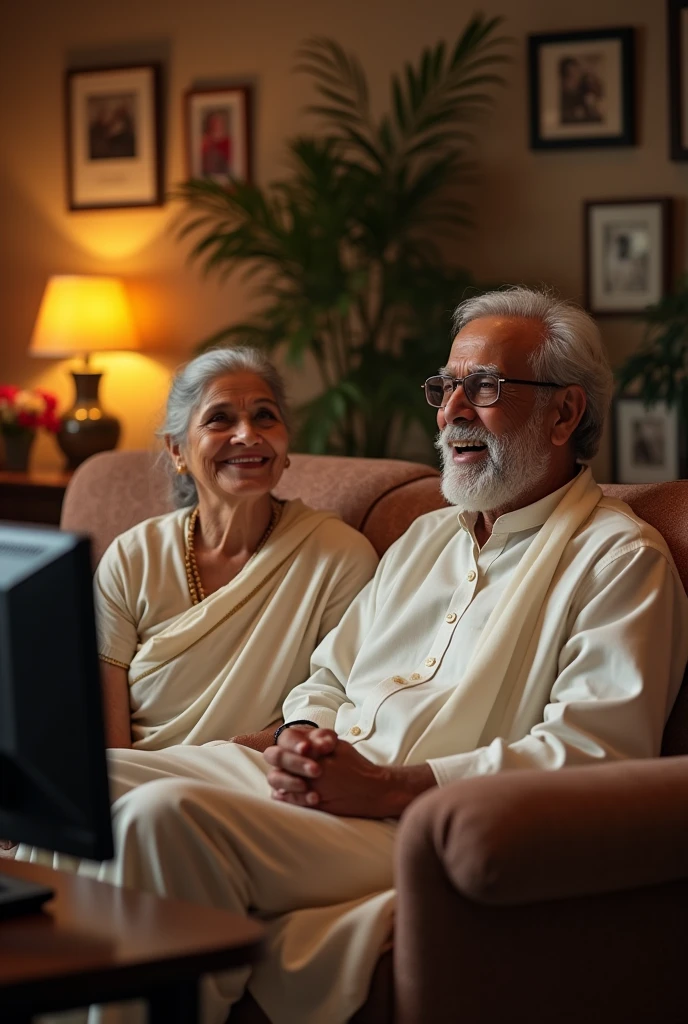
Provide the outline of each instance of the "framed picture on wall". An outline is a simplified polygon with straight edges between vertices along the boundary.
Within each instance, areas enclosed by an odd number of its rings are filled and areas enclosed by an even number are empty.
[[[671,159],[683,161],[688,160],[688,0],[668,0],[668,14],[669,96]]]
[[[163,202],[163,185],[160,98],[160,67],[156,64],[68,71],[66,77],[66,133],[68,205],[73,210],[116,208],[158,205]]]
[[[664,401],[646,407],[641,397],[621,396],[614,400],[612,412],[613,472],[614,481],[621,483],[650,483],[667,481],[686,477],[686,454],[680,415],[676,406],[669,407]]]
[[[251,91],[249,86],[233,86],[220,89],[190,89],[185,96],[185,107],[187,170],[189,177],[210,179],[224,185],[237,181],[251,181],[252,173],[251,104]]]
[[[669,290],[671,278],[671,200],[665,196],[660,198],[604,200],[589,201],[584,204],[584,268],[587,308],[595,315],[622,315],[639,313],[647,306],[658,302]]]
[[[538,149],[602,146],[627,146],[635,143],[634,50],[634,30],[629,27],[531,35],[528,40],[529,56],[530,122],[531,147]]]

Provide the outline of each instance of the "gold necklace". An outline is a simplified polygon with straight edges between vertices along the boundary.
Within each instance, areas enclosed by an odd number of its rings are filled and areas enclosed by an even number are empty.
[[[200,576],[196,559],[194,537],[200,509],[197,505],[189,517],[187,529],[187,541],[185,557],[185,567],[189,591],[193,605],[200,603],[206,597]],[[271,495],[271,516],[268,526],[246,564],[264,547],[279,521],[285,504]]]

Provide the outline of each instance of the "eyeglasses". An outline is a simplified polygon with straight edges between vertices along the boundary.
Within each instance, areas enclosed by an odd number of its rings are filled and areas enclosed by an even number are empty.
[[[467,375],[463,378],[454,378],[448,375],[438,375],[428,378],[422,386],[428,403],[435,408],[444,408],[458,386],[463,386],[466,399],[476,407],[487,407],[496,403],[500,397],[502,384],[505,383],[554,388],[565,386],[556,383],[506,378],[500,377],[497,373],[475,372]]]

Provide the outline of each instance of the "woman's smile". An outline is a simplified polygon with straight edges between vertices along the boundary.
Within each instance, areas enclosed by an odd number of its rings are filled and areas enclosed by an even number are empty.
[[[237,456],[222,460],[218,464],[221,466],[228,466],[242,470],[252,470],[259,469],[265,466],[270,460],[268,456],[253,455]]]

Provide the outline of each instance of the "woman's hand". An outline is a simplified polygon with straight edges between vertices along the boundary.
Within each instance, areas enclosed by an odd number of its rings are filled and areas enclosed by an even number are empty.
[[[106,747],[111,748],[128,748],[132,747],[131,730],[131,717],[129,701],[129,690],[128,673],[126,669],[101,661],[101,683],[103,699],[103,708],[105,723]]]
[[[277,720],[264,730],[257,732],[246,734],[242,734],[231,738],[230,742],[236,743],[258,751],[263,752],[274,743],[274,734],[277,728],[282,724],[282,720]]]

